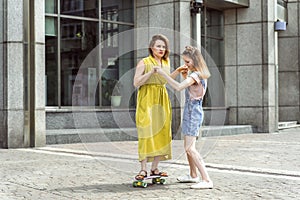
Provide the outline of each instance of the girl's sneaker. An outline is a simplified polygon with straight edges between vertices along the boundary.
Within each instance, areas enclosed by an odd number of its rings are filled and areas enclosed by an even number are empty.
[[[191,186],[192,189],[212,189],[213,187],[213,183],[212,181],[206,182],[208,181],[202,181],[197,184]]]
[[[177,180],[182,183],[195,183],[199,182],[199,177],[193,178],[189,175],[185,175],[185,176],[178,177]]]

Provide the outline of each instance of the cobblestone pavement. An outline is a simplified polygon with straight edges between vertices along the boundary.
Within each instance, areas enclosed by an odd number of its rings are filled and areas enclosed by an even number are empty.
[[[161,162],[159,167],[170,175],[165,185],[150,185],[146,188],[133,188],[132,183],[133,177],[139,170],[139,164],[137,160],[137,142],[117,142],[52,145],[40,148],[28,149],[0,149],[0,156],[0,200],[12,200],[27,199],[31,200],[48,199],[70,199],[74,200],[89,199],[195,199],[282,199],[300,199],[300,164],[299,160],[300,144],[300,129],[285,130],[277,134],[251,134],[204,138],[199,139],[197,147],[205,160],[211,177],[214,182],[215,188],[207,190],[197,190],[189,189],[190,184],[176,183],[176,177],[188,172],[188,167],[183,149],[183,141],[173,140],[173,160]]]

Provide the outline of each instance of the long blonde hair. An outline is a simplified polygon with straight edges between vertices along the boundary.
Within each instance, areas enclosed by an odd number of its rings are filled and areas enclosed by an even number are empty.
[[[186,46],[185,49],[182,54],[183,55],[187,56],[192,59],[194,64],[194,69],[195,67],[196,71],[200,72],[200,78],[204,79],[208,79],[211,75],[208,68],[206,63],[199,49],[195,47],[191,46]]]

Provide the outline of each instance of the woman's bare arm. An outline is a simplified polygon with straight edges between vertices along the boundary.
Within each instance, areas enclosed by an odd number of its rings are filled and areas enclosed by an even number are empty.
[[[154,72],[154,70],[149,71],[151,72],[145,73],[144,74],[145,69],[145,65],[142,59],[137,65],[136,68],[134,79],[134,86],[137,87],[138,87],[144,84],[150,77]]]
[[[180,83],[175,80],[161,69],[162,68],[154,68],[156,72],[163,76],[166,80],[171,86],[172,87],[178,91],[180,91],[188,87],[193,84],[194,84],[195,80],[193,78],[187,77],[184,81]]]

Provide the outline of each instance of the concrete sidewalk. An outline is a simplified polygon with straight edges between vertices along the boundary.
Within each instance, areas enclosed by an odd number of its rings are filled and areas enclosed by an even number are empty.
[[[139,164],[137,160],[137,142],[133,141],[127,142],[112,142],[51,145],[42,148],[28,149],[18,149],[0,150],[1,172],[0,199],[142,199],[257,199],[300,199],[300,166],[299,162],[300,142],[300,128],[286,130],[273,134],[248,134],[232,136],[208,137],[199,139],[197,146],[207,164],[210,175],[214,182],[215,187],[211,190],[193,190],[189,189],[190,184],[180,184],[176,182],[176,177],[188,172],[188,168],[183,147],[183,140],[173,140],[173,159],[160,163],[160,169],[167,171],[170,176],[166,185],[152,185],[147,188],[132,188],[132,178],[139,170]]]

